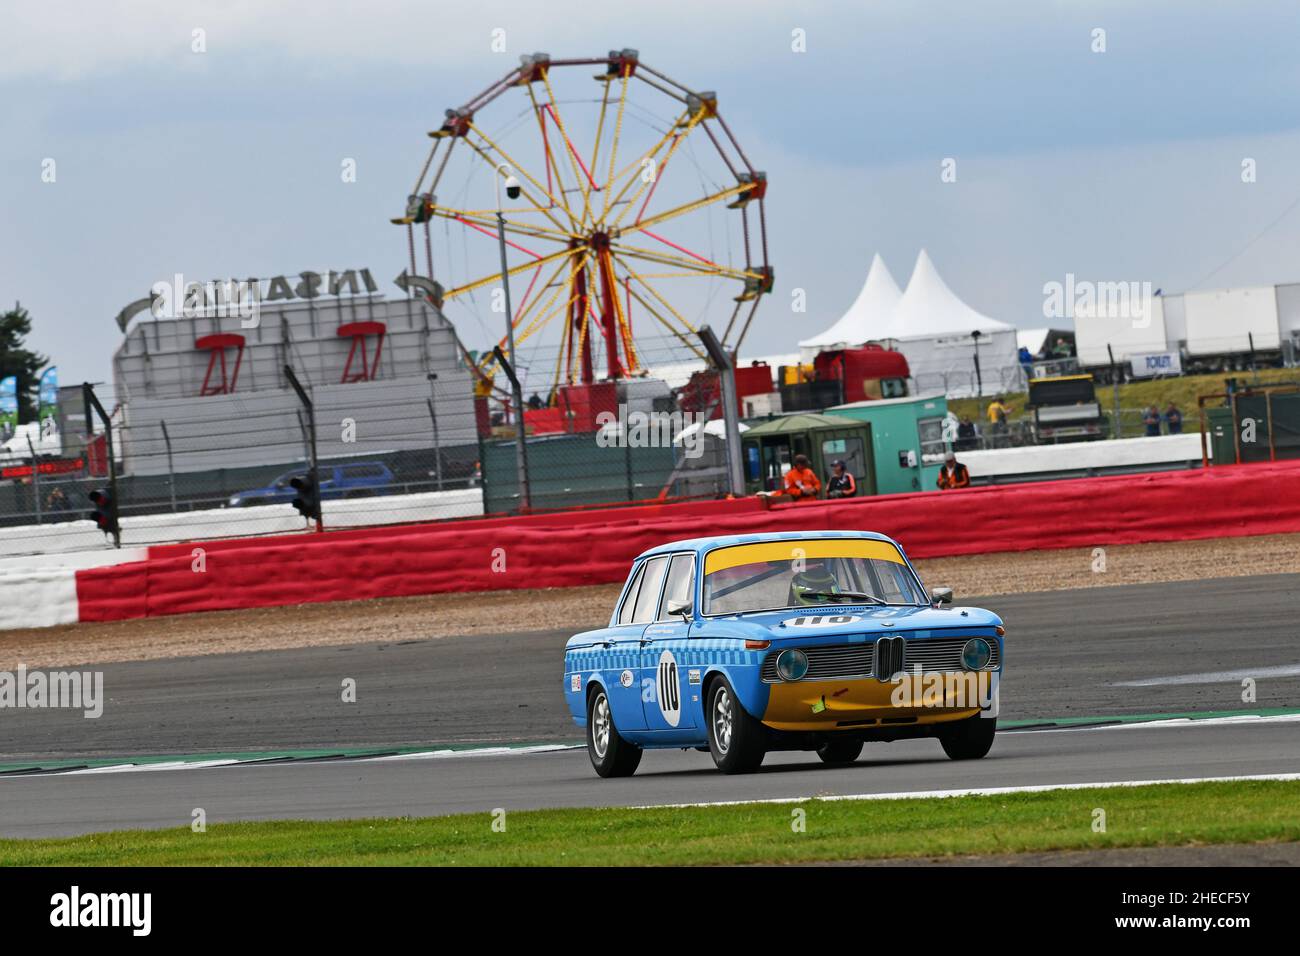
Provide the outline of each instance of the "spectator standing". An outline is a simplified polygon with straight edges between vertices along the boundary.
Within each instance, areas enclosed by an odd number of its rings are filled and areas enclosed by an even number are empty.
[[[937,487],[941,490],[947,490],[970,487],[971,483],[967,467],[956,460],[954,452],[950,451],[945,455],[945,463],[941,468],[937,480]]]
[[[815,472],[810,468],[808,459],[804,454],[799,454],[794,457],[791,469],[786,473],[784,481],[784,493],[796,499],[815,499],[819,496],[821,489],[821,483]]]
[[[1009,432],[1008,417],[1015,409],[1004,403],[998,398],[989,404],[987,410],[994,446],[1000,446]]]
[[[977,445],[977,428],[969,416],[963,416],[958,426],[956,448],[963,451],[974,449]]]
[[[826,485],[828,498],[843,498],[856,496],[857,488],[855,477],[847,471],[844,460],[835,460],[832,465],[832,474]]]
[[[1033,377],[1033,357],[1029,349],[1025,346],[1021,346],[1018,351],[1018,360],[1021,366],[1027,381]]]
[[[1170,400],[1164,414],[1164,418],[1168,434],[1181,434],[1183,421],[1182,413],[1174,403]]]
[[[1145,427],[1145,435],[1148,437],[1156,437],[1160,436],[1161,432],[1160,424],[1161,420],[1161,415],[1156,405],[1153,404],[1145,410],[1143,417],[1143,423]]]

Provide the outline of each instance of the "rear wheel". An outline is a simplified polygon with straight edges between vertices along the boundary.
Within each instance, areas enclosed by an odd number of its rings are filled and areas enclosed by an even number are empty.
[[[850,764],[857,760],[863,748],[863,741],[859,739],[832,738],[817,749],[817,753],[820,759],[827,764],[836,765]]]
[[[627,742],[618,732],[614,724],[608,698],[604,690],[598,688],[589,696],[587,719],[587,748],[593,767],[601,778],[631,776],[637,768],[643,752],[640,748]]]
[[[761,723],[746,712],[726,679],[719,677],[710,687],[707,712],[709,748],[718,769],[729,774],[749,772],[759,768],[766,754],[766,733]]]
[[[991,748],[996,730],[997,718],[976,715],[950,724],[940,732],[939,739],[945,752],[951,759],[958,760],[978,759],[984,757]]]

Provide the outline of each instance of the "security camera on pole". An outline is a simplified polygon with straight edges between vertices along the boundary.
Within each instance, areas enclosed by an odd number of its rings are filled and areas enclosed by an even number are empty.
[[[501,163],[496,168],[495,184],[496,188],[496,204],[502,280],[506,318],[508,360],[511,370],[512,402],[516,425],[516,452],[521,509],[527,509],[531,506],[525,443],[525,427],[523,409],[522,388],[518,375],[506,251],[505,224],[500,191],[502,178],[504,174],[507,197],[513,200],[520,197],[521,186],[509,164]]]

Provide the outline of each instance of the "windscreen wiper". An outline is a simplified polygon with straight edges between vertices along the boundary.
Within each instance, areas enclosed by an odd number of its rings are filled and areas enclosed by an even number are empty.
[[[846,591],[842,592],[814,591],[803,591],[802,596],[826,599],[843,599],[853,601],[865,601],[880,605],[887,605],[885,601],[873,595],[861,592]]]

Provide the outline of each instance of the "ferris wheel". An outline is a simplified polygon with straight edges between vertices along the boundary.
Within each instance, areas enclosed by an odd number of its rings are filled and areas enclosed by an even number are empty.
[[[719,111],[716,93],[692,89],[641,62],[636,50],[624,49],[602,57],[553,60],[544,52],[521,57],[519,66],[458,108],[448,109],[408,200],[405,215],[392,221],[407,228],[411,271],[437,279],[430,298],[456,325],[476,321],[505,345],[500,296],[503,269],[509,277],[515,347],[547,345],[547,376],[556,386],[643,376],[654,357],[704,358],[695,330],[709,323],[733,355],[744,339],[762,298],[773,286],[764,209],[767,175],[754,167]],[[487,348],[475,363],[481,384],[491,383],[496,359]],[[417,263],[420,228],[425,262]],[[499,255],[498,229],[503,229],[505,252]]]

